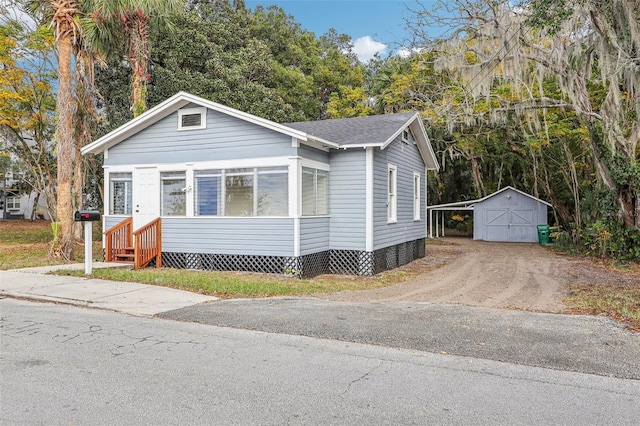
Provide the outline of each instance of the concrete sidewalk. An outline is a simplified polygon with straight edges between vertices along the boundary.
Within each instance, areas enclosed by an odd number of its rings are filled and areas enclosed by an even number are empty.
[[[84,270],[84,264],[74,264],[4,271],[0,271],[0,297],[11,297],[60,303],[110,310],[141,316],[151,316],[159,313],[191,306],[206,302],[219,300],[215,297],[202,295],[186,291],[178,290],[166,287],[126,282],[119,282],[87,278],[51,275],[45,275],[49,272],[61,269],[75,269]],[[94,262],[93,268],[123,266],[111,263]]]

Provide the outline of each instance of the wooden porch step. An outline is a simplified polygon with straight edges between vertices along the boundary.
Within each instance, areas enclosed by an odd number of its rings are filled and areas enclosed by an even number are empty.
[[[121,254],[116,254],[114,257],[117,259],[133,259],[135,258],[135,254],[133,253],[119,253]]]

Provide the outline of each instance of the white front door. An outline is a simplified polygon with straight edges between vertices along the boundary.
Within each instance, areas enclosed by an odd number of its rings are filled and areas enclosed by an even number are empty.
[[[159,182],[159,174],[157,168],[153,167],[146,167],[142,168],[135,168],[133,175],[133,225],[135,230],[146,224],[156,218],[160,216],[159,199],[160,201]]]

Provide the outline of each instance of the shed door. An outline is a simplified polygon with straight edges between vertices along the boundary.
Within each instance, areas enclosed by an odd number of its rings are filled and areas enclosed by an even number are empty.
[[[135,168],[133,176],[133,221],[134,229],[137,229],[159,216],[159,201],[160,197],[159,190],[159,175],[156,168]]]
[[[507,208],[501,208],[499,209],[486,209],[486,236],[485,240],[490,241],[521,242],[537,242],[537,227],[533,210],[519,210]]]

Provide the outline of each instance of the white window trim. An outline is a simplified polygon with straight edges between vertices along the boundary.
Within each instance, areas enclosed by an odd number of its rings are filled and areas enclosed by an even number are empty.
[[[191,130],[206,129],[206,117],[207,107],[202,107],[200,108],[186,108],[178,110],[178,131],[187,130]],[[182,127],[182,117],[185,115],[192,115],[195,114],[201,114],[201,122],[199,126],[192,126]]]
[[[387,183],[388,194],[387,203],[388,214],[387,221],[389,223],[397,223],[397,183],[398,181],[397,166],[393,164],[388,164]],[[393,179],[389,178],[393,175]]]
[[[410,139],[410,130],[407,128],[405,128],[402,132],[402,136],[401,138],[402,142],[409,143]]]
[[[414,213],[414,221],[421,221],[421,208],[420,210],[421,202],[421,190],[420,192],[421,184],[421,174],[417,172],[413,172],[414,195],[413,199]]]

